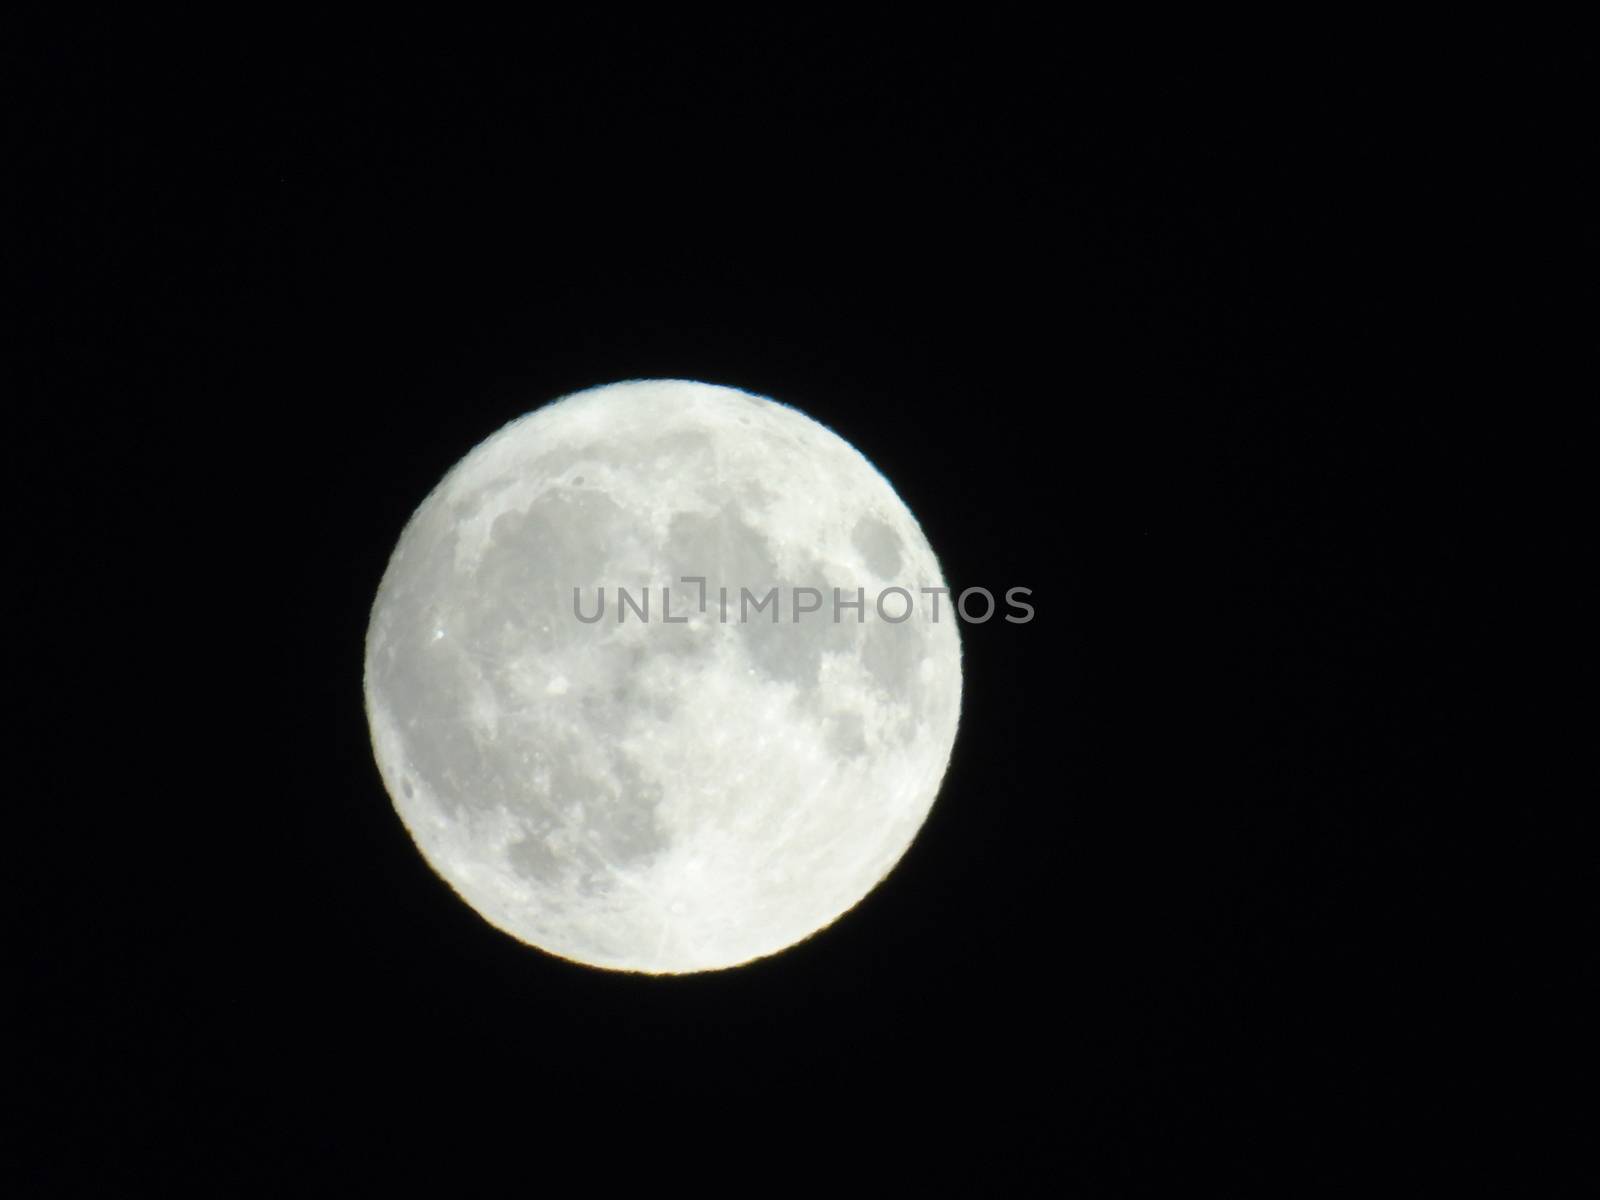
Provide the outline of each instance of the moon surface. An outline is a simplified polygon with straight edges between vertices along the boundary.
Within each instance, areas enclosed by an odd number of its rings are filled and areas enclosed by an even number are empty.
[[[645,380],[592,388],[547,405],[499,430],[454,466],[410,518],[393,553],[373,607],[366,641],[365,698],[376,761],[397,811],[427,862],[485,920],[529,945],[594,967],[661,974],[722,969],[775,953],[823,929],[865,897],[898,862],[925,821],[950,760],[962,696],[958,625],[937,560],[913,516],[879,472],[846,441],[793,408],[739,390],[682,380]]]

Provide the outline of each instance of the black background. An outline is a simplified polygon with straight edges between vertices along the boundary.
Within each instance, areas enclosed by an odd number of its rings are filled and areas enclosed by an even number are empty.
[[[1402,1179],[1432,1173],[1416,1131],[1438,1119],[1452,840],[1442,816],[1470,782],[1446,713],[1474,670],[1452,613],[1470,570],[1472,481],[1484,466],[1463,394],[1440,387],[1438,362],[1493,358],[1453,307],[1487,252],[1464,253],[1462,199],[1511,204],[1517,177],[1485,165],[1531,130],[1499,104],[1496,66],[1441,51],[1333,51],[1292,41],[1206,53],[1066,37],[1061,30],[870,29],[821,21],[701,28],[548,19],[486,35],[92,29],[18,53],[25,89],[10,118],[42,151],[24,180],[11,472],[28,497],[14,547],[26,611],[12,649],[40,673],[38,829],[16,848],[32,1188],[94,1180],[129,1188],[206,1177],[225,1193],[271,1177],[355,1180],[439,1164],[549,1189],[572,1168],[593,1188],[631,1167],[663,1184],[762,1190],[809,1170],[842,1189],[858,1156],[1006,1185],[1189,1175],[1314,1182],[1381,1159]],[[940,802],[895,874],[825,935],[738,971],[660,981],[593,971],[544,956],[487,927],[428,871],[391,810],[372,760],[361,701],[362,640],[370,601],[403,521],[450,464],[509,419],[576,388],[649,375],[697,378],[775,396],[831,426],[882,468],[923,524],[954,587],[1033,588],[1034,623],[966,626],[963,724]]]

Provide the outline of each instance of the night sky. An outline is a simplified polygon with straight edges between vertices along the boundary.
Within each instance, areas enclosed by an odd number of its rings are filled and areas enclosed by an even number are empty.
[[[21,996],[27,1193],[163,1194],[191,1182],[216,1195],[427,1176],[605,1191],[625,1171],[663,1186],[760,1192],[812,1174],[836,1195],[857,1172],[936,1175],[991,1194],[1168,1178],[1318,1183],[1382,1160],[1396,1180],[1428,1179],[1430,1160],[1403,1153],[1437,1117],[1454,870],[1452,807],[1474,781],[1451,715],[1477,670],[1457,607],[1471,579],[1483,440],[1432,364],[1486,351],[1448,312],[1484,262],[1463,253],[1462,191],[1495,176],[1473,156],[1526,145],[1491,76],[1394,51],[1153,49],[1048,29],[598,22],[543,17],[500,31],[92,27],[15,49],[21,159],[8,472],[25,498],[13,521],[14,657],[43,681],[21,727],[42,769],[12,801],[28,813],[11,858],[23,891],[8,972]],[[655,375],[694,378],[776,397],[832,427],[880,467],[920,521],[953,587],[1032,588],[1033,623],[964,625],[964,714],[949,774],[924,831],[884,885],[821,937],[733,972],[655,980],[582,968],[521,945],[485,924],[428,869],[393,812],[374,765],[361,701],[362,641],[375,589],[406,517],[454,461],[513,417],[583,386]]]

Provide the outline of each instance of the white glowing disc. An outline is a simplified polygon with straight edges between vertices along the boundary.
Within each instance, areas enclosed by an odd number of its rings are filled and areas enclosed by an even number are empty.
[[[937,561],[911,513],[872,465],[840,437],[793,409],[743,392],[689,381],[627,382],[578,393],[513,422],[467,454],[424,501],[401,535],[373,606],[366,648],[366,701],[377,762],[396,809],[428,862],[486,920],[523,941],[570,960],[615,969],[671,974],[728,967],[779,951],[825,927],[869,893],[905,853],[936,797],[955,738],[962,686],[957,621]]]

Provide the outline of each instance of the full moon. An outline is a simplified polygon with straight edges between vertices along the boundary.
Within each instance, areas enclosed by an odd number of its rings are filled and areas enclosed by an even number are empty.
[[[825,928],[869,894],[902,857],[926,819],[950,760],[962,697],[958,621],[936,558],[916,520],[884,477],[844,439],[793,408],[742,391],[678,379],[607,385],[568,396],[512,422],[468,453],[422,502],[401,534],[374,601],[365,647],[365,701],[377,766],[398,814],[427,862],[486,921],[518,939],[560,957],[601,968],[661,974],[717,970],[776,953]]]

